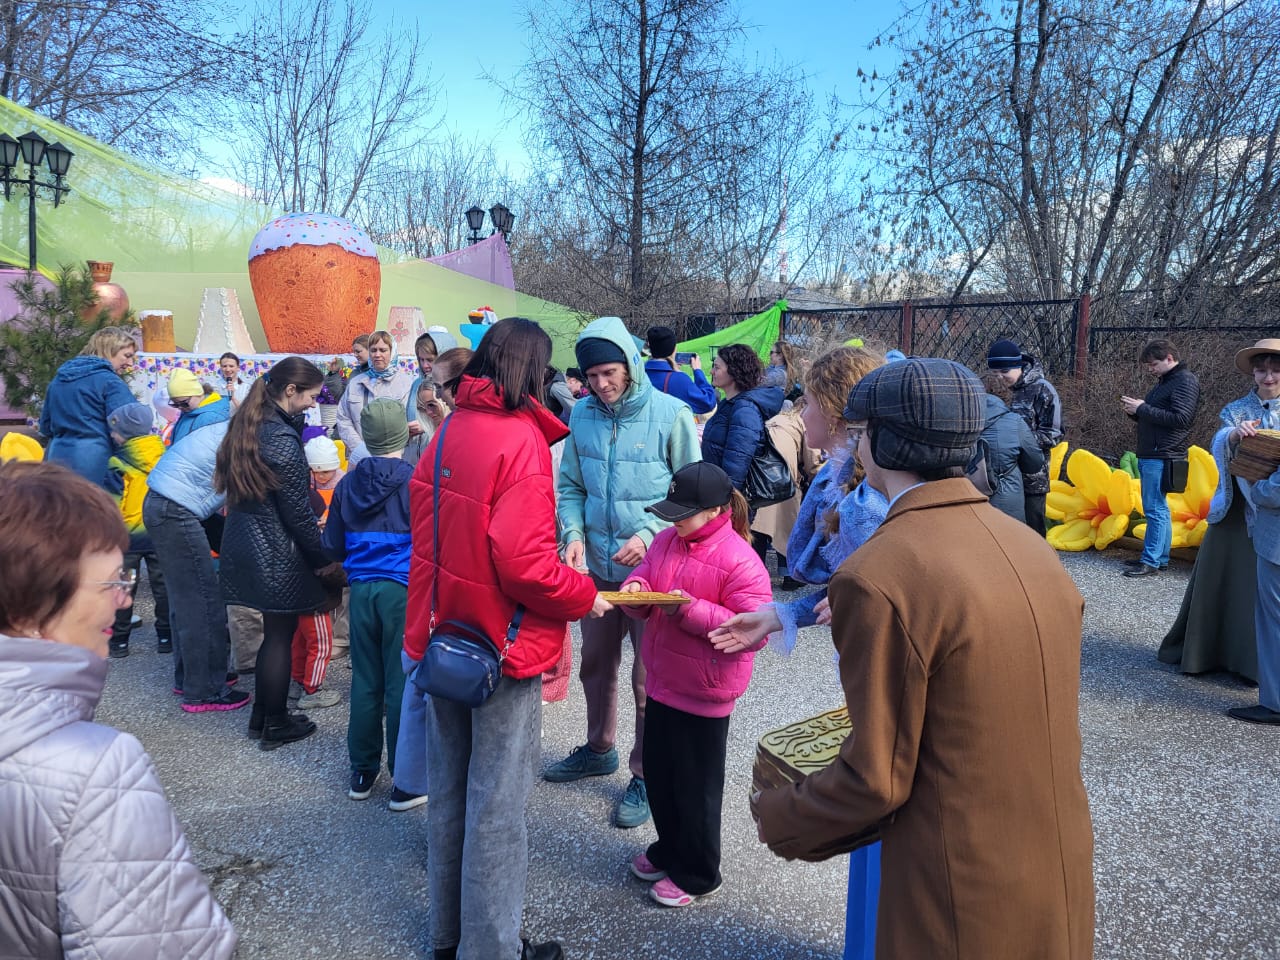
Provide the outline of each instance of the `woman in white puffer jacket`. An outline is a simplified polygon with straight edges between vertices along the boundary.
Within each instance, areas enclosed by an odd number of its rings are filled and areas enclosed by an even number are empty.
[[[117,508],[103,490],[57,465],[11,462],[0,465],[0,580],[0,812],[0,954],[36,958],[231,958],[237,937],[202,876],[146,752],[134,737],[92,721],[106,678],[108,641],[116,610],[128,601],[130,583],[121,567],[128,536]]]

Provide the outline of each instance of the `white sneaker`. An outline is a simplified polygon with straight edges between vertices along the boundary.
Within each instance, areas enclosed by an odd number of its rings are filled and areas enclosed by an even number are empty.
[[[321,709],[331,707],[340,702],[340,696],[336,690],[321,689],[309,694],[304,693],[298,700],[299,709],[306,710]]]

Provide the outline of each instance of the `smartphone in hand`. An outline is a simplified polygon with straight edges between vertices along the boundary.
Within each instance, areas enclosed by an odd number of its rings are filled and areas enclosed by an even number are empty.
[[[679,364],[686,365],[691,363],[696,355],[694,352],[677,352],[675,355],[675,361]]]

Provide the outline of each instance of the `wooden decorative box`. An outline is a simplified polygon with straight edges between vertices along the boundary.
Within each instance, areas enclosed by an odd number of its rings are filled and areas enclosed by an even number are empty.
[[[852,729],[847,707],[840,707],[766,733],[760,738],[753,767],[753,790],[763,790],[799,783],[808,775],[824,768],[834,761]],[[878,826],[863,833],[834,840],[824,851],[824,856],[835,856],[880,840]]]
[[[1252,482],[1266,479],[1280,467],[1280,431],[1266,429],[1258,431],[1256,435],[1242,438],[1235,457],[1231,461],[1228,469],[1231,474]]]

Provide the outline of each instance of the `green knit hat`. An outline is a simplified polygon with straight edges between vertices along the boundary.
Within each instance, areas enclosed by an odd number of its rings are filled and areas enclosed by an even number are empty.
[[[398,452],[405,448],[409,439],[408,421],[405,407],[390,398],[380,398],[372,401],[363,408],[360,418],[361,431],[365,446],[370,454],[376,456]]]

